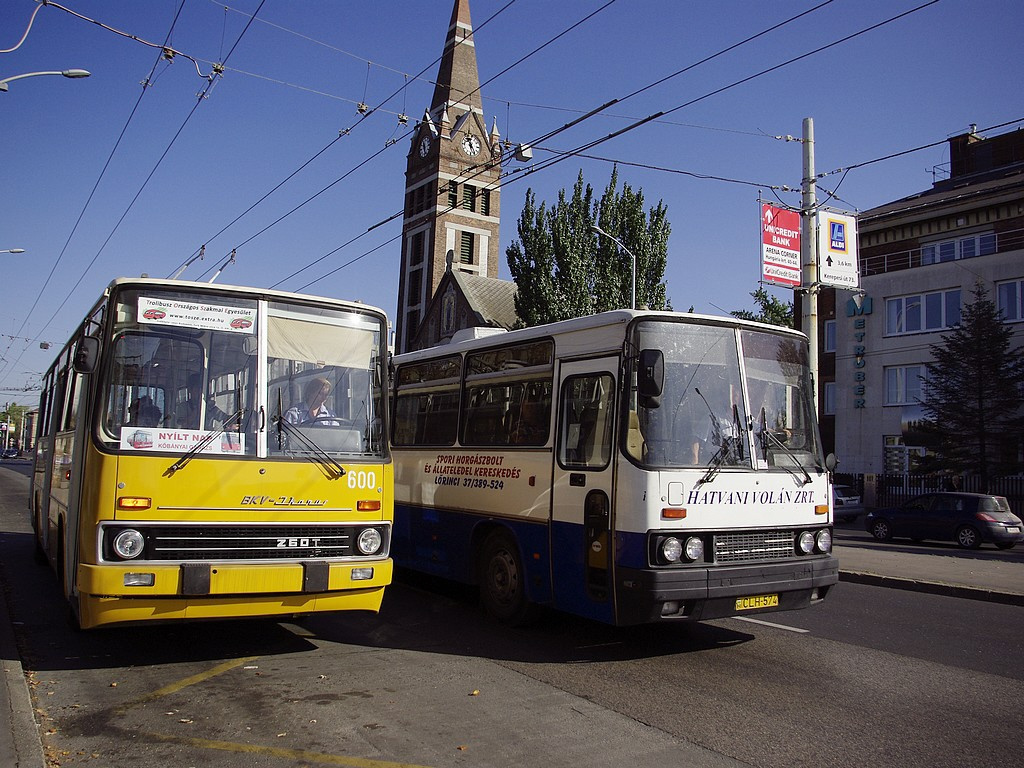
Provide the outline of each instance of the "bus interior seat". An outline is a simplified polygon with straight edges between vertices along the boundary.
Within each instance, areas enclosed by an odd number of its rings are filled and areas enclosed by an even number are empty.
[[[638,460],[642,460],[644,456],[646,448],[644,441],[643,435],[640,429],[638,413],[631,410],[629,413],[629,420],[627,432],[627,450],[630,456]]]

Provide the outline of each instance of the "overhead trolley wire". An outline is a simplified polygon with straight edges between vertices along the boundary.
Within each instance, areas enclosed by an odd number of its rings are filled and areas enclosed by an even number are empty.
[[[54,311],[50,318],[43,326],[39,333],[40,336],[49,326],[63,307],[67,304],[74,292],[80,286],[86,275],[95,263],[99,256],[102,252],[135,204],[150,181],[170,151],[176,141],[216,81],[217,72],[211,74],[206,87],[198,96],[195,104],[186,117],[166,148],[121,216],[118,220],[102,245],[67,294]],[[114,149],[106,164],[101,172],[100,180],[109,165],[110,160],[120,143],[125,131],[133,116],[145,91],[144,88],[125,126],[115,145]],[[56,262],[44,285],[28,313],[23,321],[23,327],[37,306],[45,288],[53,274],[56,268]],[[243,29],[225,58],[225,62],[235,50],[252,23],[251,19],[248,25]],[[184,0],[182,0],[168,34],[169,39],[180,14],[184,4]],[[9,366],[5,375],[9,375],[10,369],[14,365],[22,358],[20,353],[17,360]],[[87,208],[96,190],[95,185],[86,203]],[[260,5],[257,9],[257,14],[267,0],[261,0]],[[66,251],[67,247],[67,243],[61,253],[62,257]],[[163,51],[157,61],[157,65],[160,59],[164,57]],[[81,220],[81,214],[75,226],[77,228],[78,224]],[[64,10],[63,6],[52,4]],[[83,208],[82,216],[86,210]],[[82,17],[89,21],[93,20]],[[70,242],[70,235],[67,241]],[[1,384],[4,379],[0,379]],[[80,14],[72,14],[78,16]],[[19,335],[21,331],[19,328]]]

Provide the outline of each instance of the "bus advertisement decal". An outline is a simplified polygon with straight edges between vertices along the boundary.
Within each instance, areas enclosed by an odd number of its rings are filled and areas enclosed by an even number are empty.
[[[155,298],[140,296],[138,300],[138,321],[142,323],[250,334],[255,333],[255,309],[189,301],[183,301],[166,298]]]
[[[185,452],[191,450],[200,442],[210,434],[206,431],[196,430],[146,428],[123,426],[120,433],[120,449],[130,451]],[[245,446],[245,435],[232,432],[225,432],[204,447],[201,453],[243,455]]]

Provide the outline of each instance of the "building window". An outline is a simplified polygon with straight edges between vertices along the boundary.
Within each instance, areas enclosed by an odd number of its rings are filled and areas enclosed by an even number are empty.
[[[823,415],[835,415],[836,411],[836,382],[825,382],[823,392]]]
[[[420,310],[410,310],[406,316],[406,345],[408,345],[416,335],[420,321]]]
[[[827,320],[824,324],[824,332],[823,351],[827,353],[834,353],[836,350],[836,332],[837,326],[835,320]]]
[[[997,305],[1005,320],[1011,322],[1024,321],[1024,280],[1015,280],[997,284]]]
[[[475,212],[476,206],[476,187],[469,184],[463,184],[463,194],[462,207],[467,210]]]
[[[484,189],[480,191],[480,213],[485,216],[490,216],[490,190]]]
[[[918,294],[886,299],[886,335],[898,335],[947,329],[960,323],[960,289],[924,294]]]
[[[424,232],[420,231],[412,235],[410,246],[410,262],[413,266],[423,263],[424,253]]]
[[[923,399],[924,383],[923,378],[926,374],[926,367],[919,365],[895,366],[885,368],[885,380],[886,384],[885,405],[901,405],[916,404]]]
[[[923,265],[969,258],[995,253],[997,249],[996,234],[991,232],[972,235],[923,245],[921,249],[921,261]]]
[[[455,180],[449,182],[448,187],[448,204],[450,208],[457,208],[459,203],[458,190],[458,184]]]
[[[460,257],[460,262],[464,264],[474,264],[474,235],[470,232],[461,232]]]
[[[410,272],[409,287],[409,293],[407,300],[409,306],[416,306],[420,304],[422,300],[422,283],[423,269],[418,269]]]

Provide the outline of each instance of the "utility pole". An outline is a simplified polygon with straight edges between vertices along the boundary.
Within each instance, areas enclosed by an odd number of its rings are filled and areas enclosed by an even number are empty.
[[[816,175],[815,171],[813,118],[808,117],[803,120],[803,164],[801,226],[801,290],[804,294],[804,300],[801,305],[801,325],[809,340],[809,368],[812,379],[815,414],[819,412],[817,300],[818,289],[817,248],[815,227],[816,201]]]

